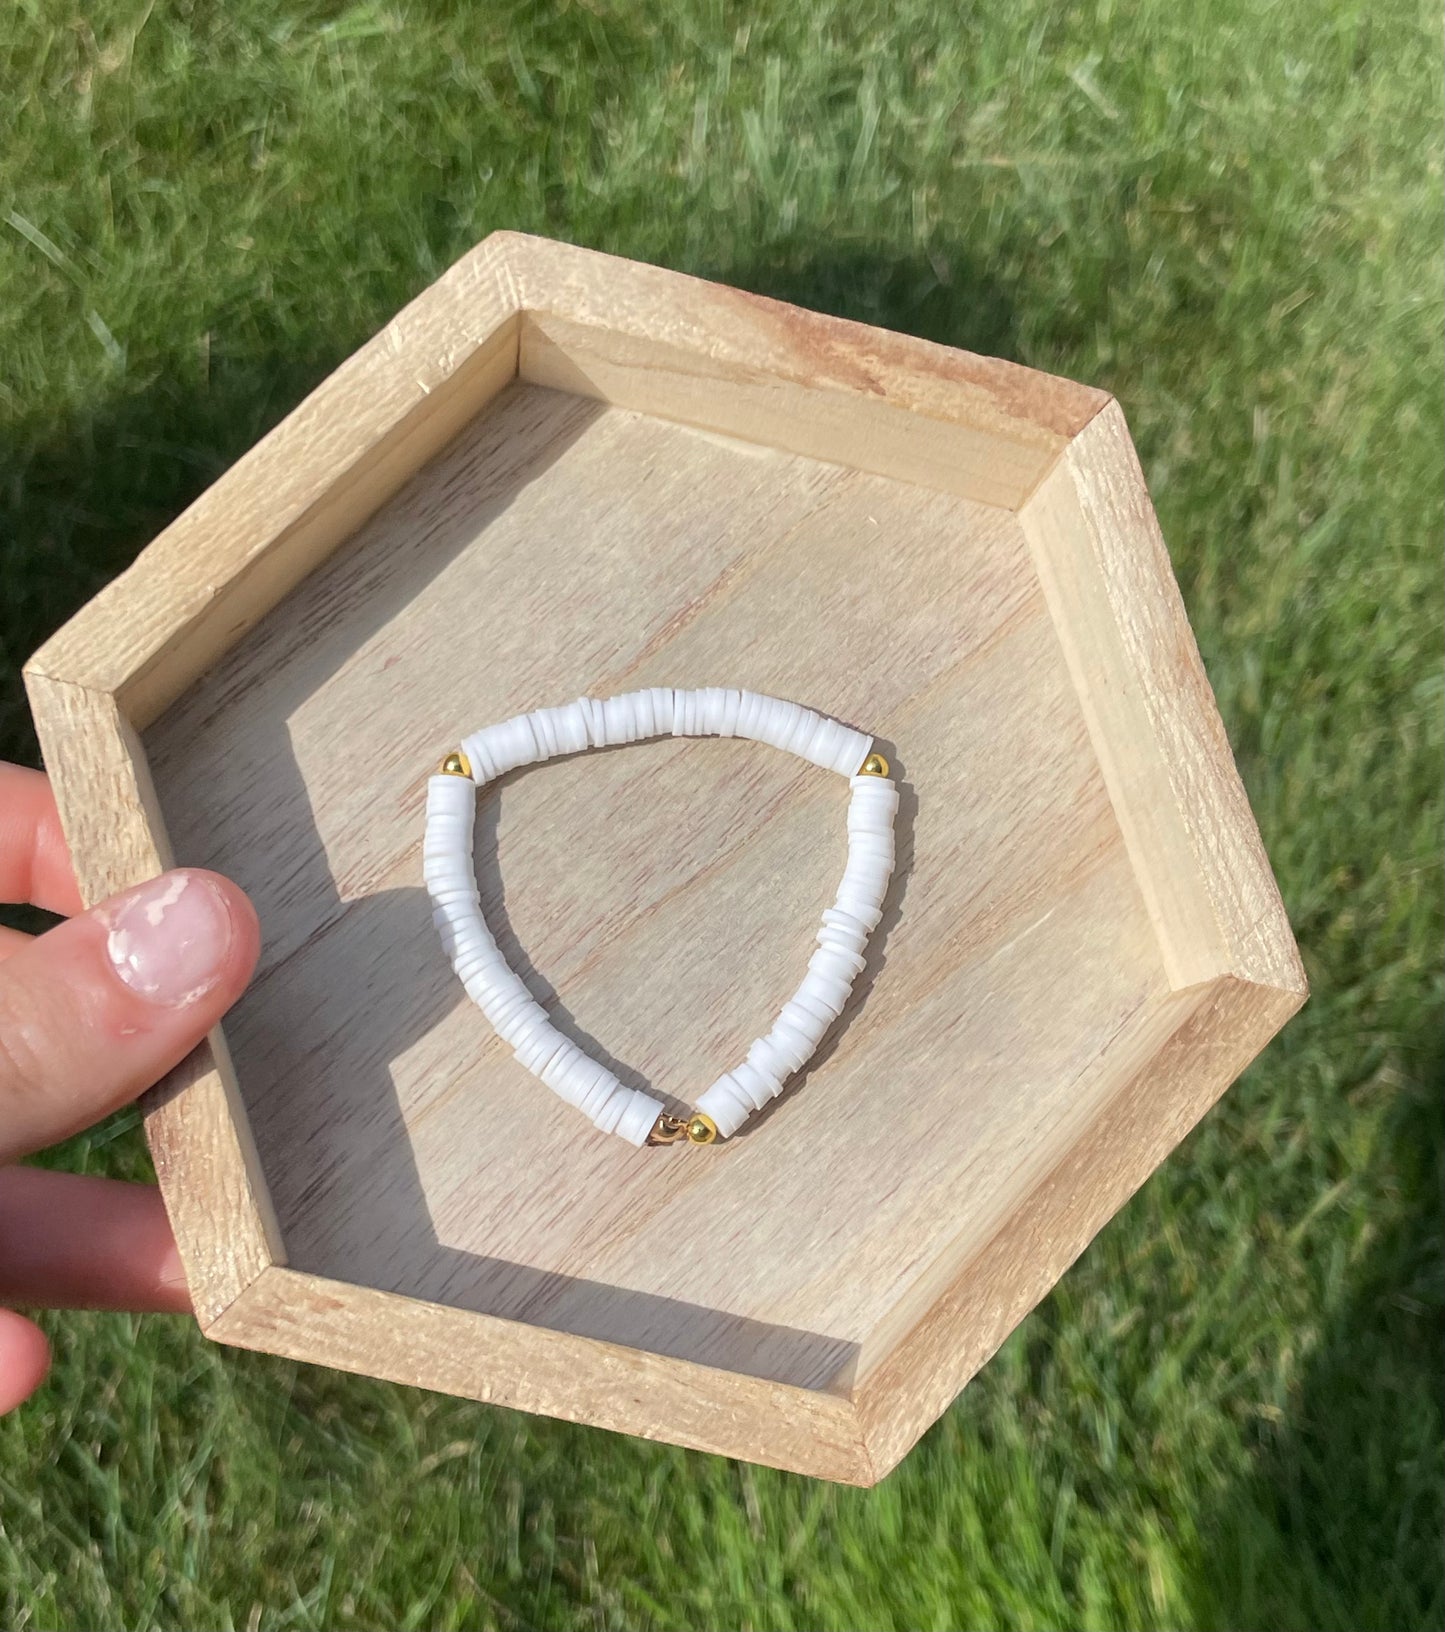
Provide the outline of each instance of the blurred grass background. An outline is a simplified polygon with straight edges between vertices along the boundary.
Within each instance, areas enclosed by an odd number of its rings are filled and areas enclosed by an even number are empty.
[[[0,755],[35,757],[17,672],[31,649],[324,374],[477,238],[502,225],[551,234],[1051,369],[1115,391],[1133,425],[1202,649],[1306,957],[1314,999],[883,1487],[864,1493],[208,1346],[181,1320],[55,1316],[56,1374],[40,1398],[0,1424],[0,1620],[6,1627],[345,1628],[1415,1628],[1441,1625],[1442,270],[1440,17],[1424,0],[1216,0],[1213,5],[882,0],[598,0],[552,7],[431,0],[349,5],[303,0],[11,0],[0,23]],[[136,1174],[145,1160],[133,1113],[68,1146],[70,1165]]]

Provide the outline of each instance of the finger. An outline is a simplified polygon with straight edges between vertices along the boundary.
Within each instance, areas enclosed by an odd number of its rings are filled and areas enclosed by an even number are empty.
[[[29,944],[33,937],[21,931],[15,930],[5,926],[0,926],[0,962],[23,946]]]
[[[138,1095],[192,1050],[242,991],[258,956],[259,934],[253,909],[238,887],[213,873],[177,869],[57,926],[11,955],[0,968],[0,1163],[66,1137]]]
[[[68,915],[81,911],[82,904],[48,780],[41,772],[0,762],[0,903],[26,903]]]
[[[142,1311],[188,1311],[191,1306],[180,1260],[159,1193],[153,1186],[26,1167],[0,1168],[0,1304]]]
[[[35,1324],[12,1310],[0,1308],[0,1414],[7,1412],[30,1396],[43,1380],[49,1368],[49,1345],[44,1335]]]

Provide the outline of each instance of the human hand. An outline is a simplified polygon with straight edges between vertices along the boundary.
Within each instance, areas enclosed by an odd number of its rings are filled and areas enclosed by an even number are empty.
[[[259,948],[258,922],[247,898],[235,885],[213,873],[178,869],[83,912],[46,777],[0,762],[0,902],[23,902],[73,916],[38,938],[0,927],[0,1414],[31,1395],[49,1368],[45,1335],[10,1305],[185,1311],[190,1305],[182,1268],[158,1191],[154,1187],[11,1165],[18,1158],[77,1132],[134,1098],[187,1055],[239,996],[251,974]]]

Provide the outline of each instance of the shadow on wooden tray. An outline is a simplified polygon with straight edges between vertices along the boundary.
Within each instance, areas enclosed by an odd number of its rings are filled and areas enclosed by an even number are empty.
[[[488,412],[512,456],[476,488],[462,516],[363,534],[267,619],[265,669],[225,658],[180,709],[146,734],[161,798],[183,859],[221,866],[269,900],[282,874],[293,944],[259,977],[226,1026],[240,1084],[292,1267],[392,1292],[601,1339],[804,1387],[846,1386],[858,1345],[852,1342],[448,1244],[436,1226],[434,1209],[460,1203],[438,1194],[437,1152],[421,1157],[416,1082],[402,1095],[396,1065],[459,1008],[456,980],[436,944],[428,900],[421,888],[345,890],[339,887],[293,744],[291,725],[312,696],[425,591],[456,555],[603,412],[596,404],[526,387],[500,397]],[[563,1031],[637,1087],[643,1081],[585,1034],[519,944],[508,917],[495,840],[506,783],[481,802],[476,845],[478,880],[499,942]],[[206,854],[214,813],[236,798],[255,764],[265,764],[270,843],[250,826],[229,850]],[[912,801],[907,792],[899,821],[900,863],[856,998],[823,1047],[825,1060],[885,959],[888,932],[899,916],[909,862]],[[337,992],[371,1017],[365,1028],[337,1027]],[[223,716],[240,737],[210,729]],[[197,787],[207,790],[198,807],[188,797]],[[245,742],[244,765],[232,750]]]

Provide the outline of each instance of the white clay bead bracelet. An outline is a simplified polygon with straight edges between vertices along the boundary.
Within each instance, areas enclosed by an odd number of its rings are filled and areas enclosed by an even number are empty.
[[[535,710],[473,733],[428,782],[424,875],[442,945],[463,987],[522,1065],[605,1132],[615,1132],[634,1145],[713,1141],[731,1134],[781,1092],[785,1082],[805,1065],[843,1009],[864,962],[868,937],[879,922],[894,863],[893,824],[899,801],[886,759],[873,751],[873,739],[800,705],[734,688],[688,690],[663,687]],[[704,1091],[690,1117],[671,1116],[656,1098],[623,1085],[612,1072],[560,1033],[501,953],[483,916],[472,856],[476,788],[522,766],[562,755],[664,734],[734,736],[766,743],[849,778],[848,860],[835,903],[825,911],[806,975],[767,1035],[754,1042],[745,1060]]]

